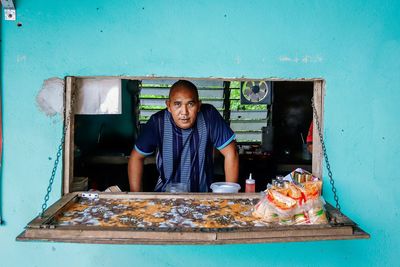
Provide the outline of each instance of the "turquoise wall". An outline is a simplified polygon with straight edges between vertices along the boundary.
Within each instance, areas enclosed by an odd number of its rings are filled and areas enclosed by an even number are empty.
[[[17,21],[1,21],[1,82],[3,102],[4,152],[1,182],[1,203],[4,225],[0,226],[0,266],[245,266],[311,266],[315,265],[338,266],[393,266],[399,264],[397,258],[400,245],[399,222],[399,157],[400,123],[397,106],[400,101],[400,1],[121,1],[89,0],[71,1],[17,0]],[[303,243],[208,246],[173,246],[95,245],[29,242],[16,242],[15,237],[21,232],[28,221],[38,214],[48,180],[62,128],[60,116],[50,118],[41,113],[35,103],[35,98],[44,80],[51,77],[63,77],[67,75],[143,75],[209,77],[256,77],[305,78],[320,77],[326,79],[325,128],[327,147],[343,210],[372,235],[370,240],[309,242]],[[58,174],[51,197],[52,202],[60,196],[61,177]],[[328,183],[325,183],[325,198],[332,200]]]

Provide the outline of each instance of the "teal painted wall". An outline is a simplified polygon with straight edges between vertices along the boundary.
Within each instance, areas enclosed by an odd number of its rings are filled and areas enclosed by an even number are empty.
[[[4,224],[0,229],[0,266],[245,266],[312,266],[316,265],[335,266],[393,266],[399,264],[397,258],[400,245],[399,222],[399,159],[400,121],[398,117],[398,104],[400,100],[400,1],[120,1],[88,0],[72,1],[17,0],[17,22],[1,20],[1,82],[3,102],[4,151],[1,182],[1,202]],[[43,81],[50,77],[63,77],[67,75],[154,75],[205,77],[256,77],[305,78],[320,77],[326,79],[325,128],[327,146],[343,210],[373,236],[368,240],[246,245],[194,246],[89,245],[33,242],[26,243],[16,242],[15,237],[21,232],[28,221],[38,214],[46,188],[55,153],[61,134],[61,117],[48,118],[36,107],[35,98]],[[53,201],[60,197],[61,179],[59,175],[51,195]],[[332,200],[328,183],[325,183],[325,198]]]

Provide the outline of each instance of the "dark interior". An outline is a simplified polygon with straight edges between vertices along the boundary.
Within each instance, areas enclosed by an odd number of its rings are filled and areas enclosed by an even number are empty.
[[[136,112],[138,88],[138,81],[121,80],[122,96],[122,114],[116,115],[75,115],[75,131],[74,140],[75,144],[74,161],[74,177],[88,177],[88,189],[93,189],[103,191],[108,187],[113,185],[117,185],[124,191],[129,191],[129,186],[127,172],[127,167],[128,157],[134,145],[137,133],[137,123]]]
[[[256,182],[256,191],[265,190],[267,184],[278,175],[286,175],[297,167],[303,168],[311,171],[311,155],[307,152],[304,143],[312,118],[311,100],[313,93],[313,82],[293,81],[273,82],[272,104],[268,106],[270,113],[269,125],[263,126],[262,143],[238,143],[238,149],[240,156],[240,164],[239,183],[244,190],[245,182],[251,172]],[[129,191],[129,186],[127,172],[128,157],[134,145],[138,130],[138,107],[139,81],[122,80],[122,115],[75,115],[75,128],[74,177],[88,177],[86,190],[91,189],[102,191],[110,186],[118,185],[122,191]],[[144,167],[143,191],[153,191],[158,176],[154,158],[149,157]],[[223,158],[216,150],[214,164],[215,181],[224,181]]]

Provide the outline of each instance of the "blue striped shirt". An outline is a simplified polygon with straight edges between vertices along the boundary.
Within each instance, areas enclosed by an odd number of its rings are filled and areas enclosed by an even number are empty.
[[[173,182],[181,182],[186,184],[191,192],[208,192],[210,184],[213,182],[213,148],[222,149],[235,139],[235,134],[229,127],[218,112],[212,105],[206,104],[202,104],[195,123],[193,127],[189,129],[182,129],[176,126],[173,120],[171,113],[166,109],[158,112],[151,117],[144,127],[135,144],[135,149],[143,155],[147,156],[157,152],[157,168],[159,172],[159,178],[154,191],[165,191],[167,184]]]

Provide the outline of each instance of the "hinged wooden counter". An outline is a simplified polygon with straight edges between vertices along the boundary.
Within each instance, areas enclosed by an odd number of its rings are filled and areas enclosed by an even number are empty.
[[[16,238],[21,241],[37,240],[46,241],[88,243],[153,244],[216,244],[285,242],[321,240],[352,239],[369,239],[369,235],[359,228],[355,223],[345,216],[339,216],[337,211],[330,204],[326,205],[327,213],[335,223],[320,225],[308,225],[288,226],[268,225],[259,221],[251,215],[252,207],[259,200],[260,194],[215,194],[189,193],[185,194],[147,193],[99,193],[97,197],[86,198],[82,197],[83,193],[71,193],[66,195],[47,210],[42,217],[37,217],[28,224],[24,232]]]

